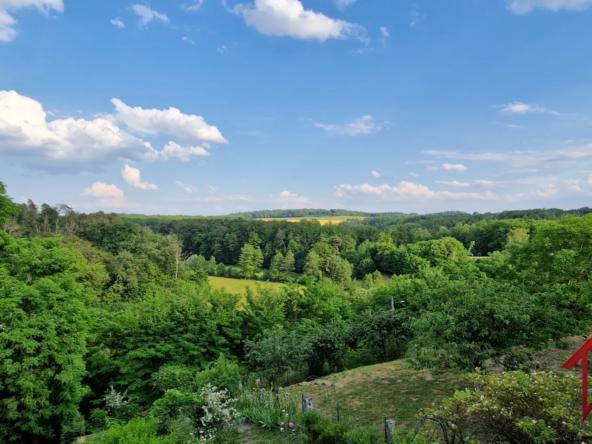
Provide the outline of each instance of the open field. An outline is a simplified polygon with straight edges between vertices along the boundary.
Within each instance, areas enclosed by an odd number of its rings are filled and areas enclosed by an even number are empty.
[[[212,288],[217,289],[224,289],[229,293],[245,295],[247,287],[256,288],[257,284],[262,287],[281,288],[285,285],[281,283],[266,282],[253,280],[228,278],[211,276],[209,278],[209,282]]]
[[[315,220],[320,221],[321,225],[325,225],[329,223],[338,224],[345,222],[351,219],[358,220],[362,220],[366,219],[365,217],[345,216],[323,216],[319,217],[306,217],[284,218],[263,218],[257,220],[270,221],[279,221],[298,222],[302,220]]]

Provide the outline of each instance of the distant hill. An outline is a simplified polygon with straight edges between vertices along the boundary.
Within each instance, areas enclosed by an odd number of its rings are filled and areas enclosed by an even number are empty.
[[[348,216],[355,217],[376,217],[380,216],[387,217],[407,217],[415,214],[408,214],[397,212],[375,213],[337,209],[325,210],[327,209],[288,209],[286,210],[266,210],[237,213],[233,213],[227,216],[230,217],[237,217],[249,219],[282,219],[291,218],[314,217]]]

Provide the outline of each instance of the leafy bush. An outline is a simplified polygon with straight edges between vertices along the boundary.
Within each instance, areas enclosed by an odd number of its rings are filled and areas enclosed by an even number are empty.
[[[442,407],[427,412],[448,419],[450,432],[463,439],[478,428],[484,438],[496,436],[503,441],[516,442],[523,444],[539,444],[543,443],[570,444],[583,441],[580,436],[590,434],[592,427],[588,424],[580,427],[581,403],[581,382],[578,376],[571,373],[561,376],[551,372],[538,372],[526,373],[518,371],[487,376],[478,371],[474,378],[476,389],[455,392],[454,397],[444,402]]]
[[[244,369],[238,364],[228,360],[222,353],[218,359],[218,360],[211,364],[207,370],[197,373],[195,377],[195,386],[198,391],[209,384],[222,389],[235,390],[238,386],[245,373]]]
[[[114,425],[104,433],[97,437],[91,438],[86,441],[90,443],[103,444],[177,444],[177,439],[173,436],[158,436],[158,426],[157,422],[151,419],[135,419],[124,425],[118,424]]]

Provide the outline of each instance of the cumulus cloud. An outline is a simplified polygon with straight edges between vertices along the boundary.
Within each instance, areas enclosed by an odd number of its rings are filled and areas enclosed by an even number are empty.
[[[125,25],[123,21],[119,18],[116,18],[111,20],[111,24],[120,29],[126,28],[125,27]]]
[[[46,16],[52,10],[60,12],[64,11],[63,0],[0,0],[0,41],[7,42],[14,40],[17,34],[15,27],[17,23],[15,19],[8,13],[11,11],[15,11],[21,9],[35,9]]]
[[[305,9],[300,0],[255,0],[254,4],[248,5],[239,3],[231,10],[236,14],[242,16],[246,24],[253,27],[263,34],[268,35],[293,38],[305,40],[317,40],[322,42],[328,39],[343,39],[360,34],[363,28],[345,21],[328,17],[324,14]]]
[[[184,162],[190,161],[192,157],[201,156],[209,156],[210,154],[206,149],[200,146],[193,146],[184,147],[172,141],[163,147],[165,148],[160,152],[160,156],[165,160],[172,159],[178,159]]]
[[[138,22],[138,26],[142,27],[148,24],[153,21],[164,23],[169,23],[169,18],[165,14],[161,14],[146,5],[134,4],[132,7],[132,11],[140,17]]]
[[[223,137],[218,128],[207,124],[202,116],[194,115],[188,115],[181,113],[179,109],[172,107],[166,110],[150,109],[144,109],[140,107],[131,107],[127,105],[119,99],[115,98],[111,101],[115,105],[116,115],[117,119],[123,122],[130,128],[136,131],[146,134],[157,134],[161,133],[174,135],[184,142],[193,142],[228,143],[228,141]]]
[[[113,99],[117,115],[104,115],[91,120],[68,118],[49,121],[41,104],[33,99],[20,95],[14,91],[0,91],[0,155],[12,159],[25,166],[55,173],[70,173],[75,174],[87,171],[100,172],[105,165],[115,163],[151,162],[157,160],[179,159],[185,162],[196,156],[208,156],[209,142],[228,143],[216,127],[208,125],[201,116],[186,115],[174,108],[166,110],[147,110],[129,107],[117,99]],[[148,134],[168,134],[176,136],[180,140],[188,140],[192,143],[183,146],[176,142],[170,142],[159,152],[147,142],[118,126],[118,122],[124,122],[133,131]]]
[[[534,104],[527,104],[520,102],[515,102],[502,105],[501,113],[508,114],[515,114],[538,113],[548,113],[558,115],[559,113],[547,109],[538,105]],[[513,127],[518,127],[517,125]]]
[[[431,190],[426,186],[403,181],[399,185],[395,186],[390,186],[386,184],[376,187],[366,184],[353,186],[348,184],[336,186],[336,197],[367,197],[379,201],[396,201],[439,200],[492,200],[497,199],[496,195],[488,191],[484,193],[452,193],[447,191],[437,192]]]
[[[154,161],[158,156],[158,152],[148,143],[121,129],[109,119],[101,117],[91,120],[69,118],[46,121],[47,116],[40,103],[30,98],[20,95],[14,91],[0,91],[0,155],[16,159],[23,165],[48,171],[77,173],[85,171],[100,171],[105,164],[123,161]]]
[[[95,182],[91,187],[84,189],[80,196],[88,196],[98,199],[94,204],[99,207],[118,208],[135,207],[139,206],[137,203],[129,202],[125,196],[123,191],[116,186],[100,182]]]
[[[378,178],[382,177],[381,176],[381,174],[380,173],[376,171],[372,171],[372,173],[371,173],[373,177]]]
[[[461,164],[443,164],[442,166],[442,170],[446,171],[463,172],[469,169],[465,166]]]
[[[145,183],[141,183],[141,177],[140,170],[136,168],[130,167],[127,163],[122,171],[122,177],[127,184],[133,187],[143,190],[158,190],[158,188],[155,184]]]
[[[367,116],[363,116],[353,122],[345,124],[333,124],[315,123],[314,126],[325,130],[328,135],[335,136],[352,136],[370,134],[380,131],[382,127],[373,122],[373,117],[368,115]]]
[[[565,10],[578,11],[582,11],[592,6],[592,0],[508,0],[508,6],[510,10],[517,14],[524,14],[538,8],[553,11]]]
[[[191,185],[187,184],[185,184],[179,181],[175,181],[175,184],[183,188],[186,193],[191,194],[195,193],[197,190],[197,188]]]
[[[273,202],[283,208],[292,208],[299,205],[305,205],[309,203],[309,199],[306,197],[298,195],[289,191],[284,191],[276,195],[272,194],[271,197]]]

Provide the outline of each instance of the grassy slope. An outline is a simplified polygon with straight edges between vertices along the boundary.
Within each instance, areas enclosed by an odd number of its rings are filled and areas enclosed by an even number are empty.
[[[387,363],[364,367],[332,375],[322,379],[337,383],[337,386],[328,387],[323,385],[297,386],[289,388],[294,392],[313,397],[316,409],[328,416],[336,416],[336,403],[340,404],[341,415],[358,426],[372,426],[382,429],[384,416],[397,420],[403,430],[411,430],[417,422],[417,416],[422,408],[430,405],[437,400],[451,396],[455,391],[466,387],[467,383],[460,372],[452,370],[436,373],[426,370],[419,371],[410,369],[405,361],[400,360]]]

